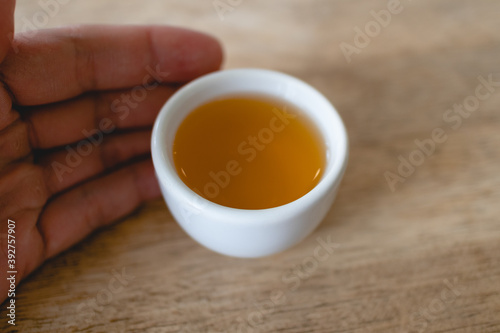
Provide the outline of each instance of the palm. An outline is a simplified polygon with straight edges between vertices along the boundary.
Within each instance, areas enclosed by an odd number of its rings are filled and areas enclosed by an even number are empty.
[[[39,32],[33,39],[17,37],[12,48],[7,37],[12,30],[12,14],[14,3],[5,6],[11,8],[0,15],[0,101],[0,224],[2,256],[0,262],[0,271],[7,272],[7,219],[15,221],[16,258],[17,281],[27,275],[45,260],[64,250],[94,230],[128,214],[144,201],[158,196],[159,192],[149,154],[150,127],[160,107],[174,91],[176,85],[218,68],[221,61],[221,51],[217,42],[200,34],[167,27],[81,27]],[[7,295],[7,283],[5,277],[0,284],[0,295]]]

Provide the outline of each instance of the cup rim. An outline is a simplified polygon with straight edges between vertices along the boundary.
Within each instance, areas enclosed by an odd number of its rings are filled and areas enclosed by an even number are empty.
[[[152,158],[158,181],[176,195],[181,196],[182,202],[188,202],[194,208],[202,212],[208,210],[220,216],[225,215],[225,220],[240,224],[248,223],[255,224],[265,220],[258,218],[276,214],[283,217],[296,215],[306,208],[326,195],[329,189],[341,180],[347,164],[348,156],[348,137],[343,121],[331,102],[316,89],[307,83],[287,74],[271,70],[254,68],[240,68],[223,70],[207,74],[194,80],[182,87],[170,97],[160,110],[154,125],[151,138],[151,148]],[[301,89],[305,89],[327,104],[335,123],[335,134],[336,154],[329,163],[334,164],[328,168],[314,188],[302,196],[288,203],[279,206],[261,209],[246,209],[224,206],[211,201],[201,196],[189,188],[178,175],[175,166],[167,154],[168,148],[162,134],[162,129],[166,126],[165,122],[171,112],[178,112],[174,107],[180,99],[190,95],[192,90],[204,86],[209,86],[220,79],[231,75],[235,76],[248,75],[273,76],[279,80],[290,81]],[[322,136],[324,137],[324,131],[320,130]],[[309,111],[303,110],[307,116]],[[265,224],[270,224],[266,219]]]

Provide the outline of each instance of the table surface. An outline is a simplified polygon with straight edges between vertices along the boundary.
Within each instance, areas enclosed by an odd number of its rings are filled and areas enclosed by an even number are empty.
[[[404,0],[394,8],[395,1],[247,1],[243,0],[147,2],[132,0],[70,2],[61,0],[56,15],[46,22],[48,27],[79,23],[143,24],[150,23],[181,25],[214,34],[223,42],[226,54],[225,68],[262,67],[286,72],[310,83],[331,100],[345,121],[350,141],[350,162],[337,199],[321,225],[302,243],[280,254],[260,259],[237,259],[218,255],[198,245],[181,230],[161,200],[152,202],[121,222],[98,232],[71,249],[46,263],[20,285],[17,297],[18,330],[26,332],[500,332],[500,152],[499,148],[500,94],[499,83],[476,88],[485,80],[500,82],[500,1]],[[18,0],[17,29],[43,9],[36,1]],[[322,261],[314,260],[319,238],[339,245]],[[428,142],[434,138],[435,149],[425,156],[415,142]],[[413,173],[401,166],[401,158],[416,164]],[[0,331],[8,331],[9,325],[2,318]],[[391,8],[390,18],[379,12]],[[370,33],[363,38],[357,29]],[[0,317],[7,318],[4,306]],[[220,5],[220,16],[213,3]],[[457,109],[465,103],[461,115]]]

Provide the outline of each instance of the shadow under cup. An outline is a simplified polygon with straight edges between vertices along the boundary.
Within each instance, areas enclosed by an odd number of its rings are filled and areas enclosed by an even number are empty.
[[[155,122],[152,137],[152,154],[154,166],[163,196],[172,214],[182,228],[194,239],[209,249],[226,255],[240,257],[259,257],[279,252],[288,248],[299,242],[312,232],[325,216],[332,204],[347,163],[348,145],[345,128],[340,117],[328,100],[311,86],[293,77],[277,72],[259,69],[234,69],[208,74],[186,85],[173,95],[162,108]],[[272,99],[283,100],[299,109],[308,117],[318,130],[323,138],[326,151],[325,166],[323,174],[317,185],[305,195],[287,204],[273,208],[252,210],[231,208],[216,204],[198,195],[185,185],[178,175],[175,166],[172,153],[174,139],[178,128],[187,115],[197,107],[219,97],[238,94],[267,96]]]

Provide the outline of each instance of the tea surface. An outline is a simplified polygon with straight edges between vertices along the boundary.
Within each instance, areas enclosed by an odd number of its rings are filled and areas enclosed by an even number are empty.
[[[173,149],[173,158],[178,175],[187,186],[206,199],[224,206],[243,209],[263,209],[283,205],[298,199],[315,187],[322,175],[325,162],[325,148],[322,139],[314,125],[302,112],[289,104],[259,96],[232,96],[211,101],[196,108],[185,118],[179,127],[174,140]]]

